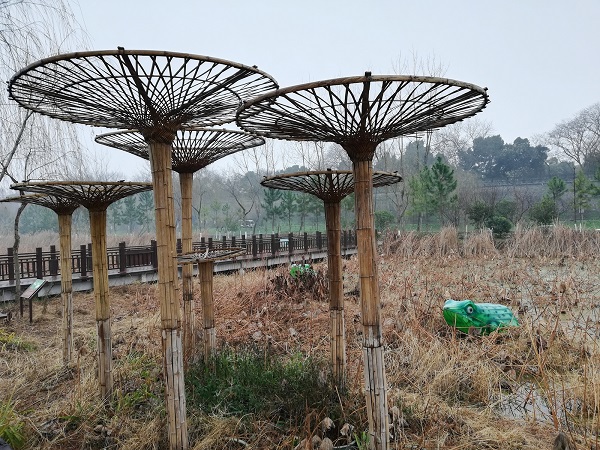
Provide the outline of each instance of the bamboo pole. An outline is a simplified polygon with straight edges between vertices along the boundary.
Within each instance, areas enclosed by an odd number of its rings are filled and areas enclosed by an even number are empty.
[[[366,403],[369,422],[370,445],[372,449],[385,450],[389,448],[388,433],[387,389],[385,376],[384,357],[381,333],[379,287],[378,283],[372,195],[372,160],[359,159],[353,161],[353,167],[355,183],[355,212],[360,281],[361,312],[363,329],[363,349]]]
[[[109,398],[112,394],[113,383],[112,374],[112,342],[110,318],[110,304],[108,284],[108,268],[106,238],[106,209],[89,209],[92,250],[93,280],[97,328],[97,337],[100,389],[102,398]]]
[[[63,364],[67,364],[71,361],[73,344],[73,314],[72,291],[72,274],[71,251],[71,241],[72,213],[67,214],[58,214],[58,220],[60,240],[60,263],[61,285],[62,311],[62,330],[63,334],[62,338],[63,348]]]
[[[346,352],[344,313],[343,286],[341,246],[341,206],[339,201],[333,202],[325,202],[325,215],[327,235],[328,257],[328,274],[330,303],[329,307],[330,311],[330,335],[331,359],[333,379],[336,384],[341,387],[345,384]]]
[[[201,261],[200,259],[199,264],[200,294],[202,303],[203,327],[203,339],[204,361],[208,363],[214,354],[216,349],[216,341],[215,318],[213,292],[213,279],[214,261],[210,260]]]
[[[153,136],[147,137],[148,143],[154,193],[157,243],[158,277],[158,291],[160,302],[163,352],[163,369],[165,380],[165,396],[168,426],[169,446],[170,450],[186,450],[189,445],[188,440],[185,399],[181,326],[176,259],[176,241],[171,160],[172,150],[171,145],[174,135],[170,136],[162,136],[162,140],[154,140]]]
[[[195,319],[193,289],[193,264],[183,264],[182,269],[183,320],[183,340],[184,365],[185,367],[195,348]],[[181,202],[182,227],[181,231],[182,253],[185,254],[193,251],[192,238],[192,213],[193,173],[179,173],[181,196]]]

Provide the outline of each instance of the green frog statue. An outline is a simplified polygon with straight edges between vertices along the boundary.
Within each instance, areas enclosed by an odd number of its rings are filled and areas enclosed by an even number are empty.
[[[462,300],[458,301],[449,299],[445,301],[443,308],[443,315],[445,320],[450,326],[455,328],[464,333],[471,334],[488,334],[497,330],[500,331],[504,328],[508,327],[519,326],[518,321],[511,309],[504,305],[491,303],[475,303],[470,300]]]

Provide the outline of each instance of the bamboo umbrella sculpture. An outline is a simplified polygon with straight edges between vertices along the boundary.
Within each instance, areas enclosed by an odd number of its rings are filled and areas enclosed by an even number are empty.
[[[11,185],[12,189],[50,195],[74,201],[88,209],[89,213],[92,248],[93,283],[96,314],[98,355],[100,391],[102,398],[109,398],[112,393],[112,337],[110,319],[110,304],[108,284],[108,269],[106,235],[106,210],[113,202],[134,194],[152,189],[152,183],[110,182],[94,182],[63,181],[59,182],[31,182],[19,183]]]
[[[213,287],[214,262],[218,260],[228,259],[245,253],[245,249],[234,247],[224,247],[226,248],[211,249],[207,248],[203,251],[186,253],[179,256],[178,261],[185,265],[190,265],[197,261],[201,293],[203,320],[203,353],[205,362],[209,362],[216,349],[216,337],[214,308]]]
[[[487,90],[471,84],[443,78],[421,76],[393,75],[374,76],[368,71],[364,76],[341,78],[309,83],[280,89],[264,94],[244,103],[237,116],[237,123],[243,129],[261,135],[279,139],[334,142],[342,146],[352,160],[355,183],[355,208],[360,279],[361,317],[363,328],[363,346],[365,389],[371,449],[388,449],[389,443],[387,397],[380,318],[379,286],[377,279],[376,247],[373,220],[372,189],[372,160],[378,144],[388,139],[436,129],[474,115],[482,110],[489,101]]]
[[[140,130],[148,145],[154,190],[157,237],[159,299],[160,297],[166,406],[170,449],[188,449],[188,442],[184,384],[181,326],[178,292],[171,158],[171,146],[177,129],[187,126],[202,126],[222,124],[232,120],[241,101],[277,87],[272,77],[256,68],[220,59],[203,56],[171,52],[128,50],[121,48],[114,50],[83,52],[60,55],[40,60],[19,71],[9,82],[9,96],[24,107],[60,119],[94,126]]]
[[[60,241],[60,250],[59,255],[60,263],[61,285],[62,313],[62,323],[63,363],[68,364],[71,360],[72,354],[73,332],[72,275],[71,246],[71,236],[72,214],[80,205],[78,202],[72,199],[53,195],[35,194],[29,194],[10,197],[0,200],[2,202],[16,202],[32,204],[43,206],[52,210],[58,215],[58,222]]]
[[[344,314],[341,245],[341,201],[354,191],[354,178],[351,171],[334,171],[328,168],[327,171],[317,171],[303,172],[274,176],[266,178],[260,183],[264,186],[277,189],[300,191],[314,195],[324,202],[328,252],[328,273],[330,305],[330,335],[331,359],[333,379],[340,386],[344,384],[345,378],[346,352]],[[378,171],[373,173],[373,187],[380,187],[390,185],[402,181],[401,177],[395,173],[383,172]]]
[[[178,130],[172,145],[172,170],[179,173],[180,186],[182,202],[181,208],[182,212],[181,240],[182,254],[192,253],[192,205],[193,177],[194,173],[222,158],[239,151],[264,144],[264,139],[241,131],[193,127]],[[183,349],[185,357],[184,365],[195,346],[193,287],[193,264],[184,264],[182,268],[182,288],[184,312],[183,317]],[[148,145],[139,131],[119,131],[100,135],[95,138],[95,142],[123,150],[145,159],[149,159]]]

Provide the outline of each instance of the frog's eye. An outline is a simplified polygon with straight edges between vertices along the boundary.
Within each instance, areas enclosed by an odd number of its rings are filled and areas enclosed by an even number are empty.
[[[474,308],[470,305],[466,307],[466,311],[469,315],[473,313],[474,312]]]

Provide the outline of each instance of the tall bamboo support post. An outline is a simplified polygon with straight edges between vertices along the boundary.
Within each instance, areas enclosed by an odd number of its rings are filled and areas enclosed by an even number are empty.
[[[184,264],[182,268],[183,319],[183,327],[184,333],[183,338],[184,360],[185,365],[195,347],[195,321],[193,283],[193,264]],[[193,173],[186,172],[179,174],[181,197],[181,231],[182,253],[190,253],[193,249],[192,224],[192,216],[193,206],[192,202],[193,182]]]
[[[98,362],[99,366],[98,372],[101,394],[102,398],[111,398],[113,386],[112,365],[112,335],[110,319],[110,304],[108,282],[108,265],[106,239],[106,208],[89,210],[91,241],[92,239],[92,258],[94,291],[97,331]]]
[[[345,383],[346,365],[346,350],[344,312],[341,240],[341,201],[354,191],[354,174],[349,171],[334,171],[328,169],[324,171],[314,171],[293,173],[269,177],[264,179],[260,184],[270,188],[302,191],[316,196],[324,202],[327,236],[330,325],[331,370],[335,384],[341,388]],[[373,174],[372,183],[374,187],[388,186],[399,182],[403,179],[395,173],[383,172],[379,171]]]
[[[23,107],[63,120],[95,126],[140,130],[148,145],[155,190],[155,206],[159,260],[159,292],[161,304],[164,366],[166,383],[165,390],[169,443],[170,450],[184,450],[188,448],[183,381],[180,323],[175,283],[177,277],[176,266],[166,261],[174,251],[167,247],[175,245],[171,176],[170,149],[176,130],[191,126],[217,125],[231,121],[241,101],[278,87],[272,77],[256,68],[216,58],[175,52],[129,50],[120,48],[112,50],[70,53],[46,58],[29,65],[13,76],[9,83],[9,96]]]
[[[324,202],[328,252],[327,256],[328,266],[330,327],[330,340],[332,375],[337,385],[344,386],[346,369],[346,346],[344,312],[342,267],[341,242],[341,203],[337,202]]]
[[[264,144],[264,139],[243,132],[231,130],[196,127],[177,130],[172,146],[172,170],[179,173],[181,196],[181,213],[182,217],[181,226],[182,252],[184,254],[192,252],[192,220],[193,206],[192,201],[194,173],[206,167],[216,161],[226,156],[242,150]],[[195,315],[193,284],[193,264],[183,264],[182,271],[183,318],[182,318],[184,366],[185,367],[196,348]],[[96,142],[128,152],[145,159],[149,159],[148,145],[141,132],[133,131],[120,131],[100,135],[95,138]]]
[[[60,239],[59,238],[60,252],[61,295],[62,303],[62,330],[63,364],[67,364],[72,360],[73,338],[73,311],[72,288],[72,279],[71,246],[72,213],[67,214],[58,214],[58,220]]]
[[[169,442],[177,443],[177,448],[187,446],[186,405],[185,398],[182,342],[178,288],[178,279],[176,261],[176,240],[171,161],[171,144],[174,134],[163,142],[149,141],[149,152],[154,190],[155,214],[157,236],[158,286],[160,302],[163,352],[165,356],[163,369],[166,387],[165,391],[169,425]]]
[[[72,214],[79,207],[79,203],[71,199],[53,195],[39,194],[30,194],[28,195],[21,195],[4,199],[0,201],[5,202],[24,202],[46,207],[54,211],[58,216],[58,222],[60,241],[59,257],[60,261],[61,287],[62,319],[61,335],[62,345],[63,364],[66,365],[71,362],[73,350],[73,311],[72,288],[71,238],[72,218]]]
[[[372,164],[370,159],[353,161],[353,170],[355,178],[355,207],[361,302],[361,317],[363,329],[363,356],[365,383],[365,392],[369,425],[369,433],[374,443],[381,443],[382,448],[387,448],[382,444],[388,441],[388,429],[387,386],[385,374],[383,346],[381,330],[379,286],[377,274],[376,247],[374,228],[372,196]]]
[[[371,174],[373,157],[378,144],[388,139],[436,129],[471,116],[482,110],[489,101],[487,90],[474,85],[450,79],[410,75],[374,76],[367,71],[364,76],[333,79],[293,86],[259,96],[245,103],[238,112],[237,123],[242,129],[272,138],[336,142],[343,147],[352,161],[355,180],[357,234],[359,261],[365,387],[370,439],[369,444],[372,449],[385,450],[389,448],[387,398],[381,327],[375,238],[373,223]]]

